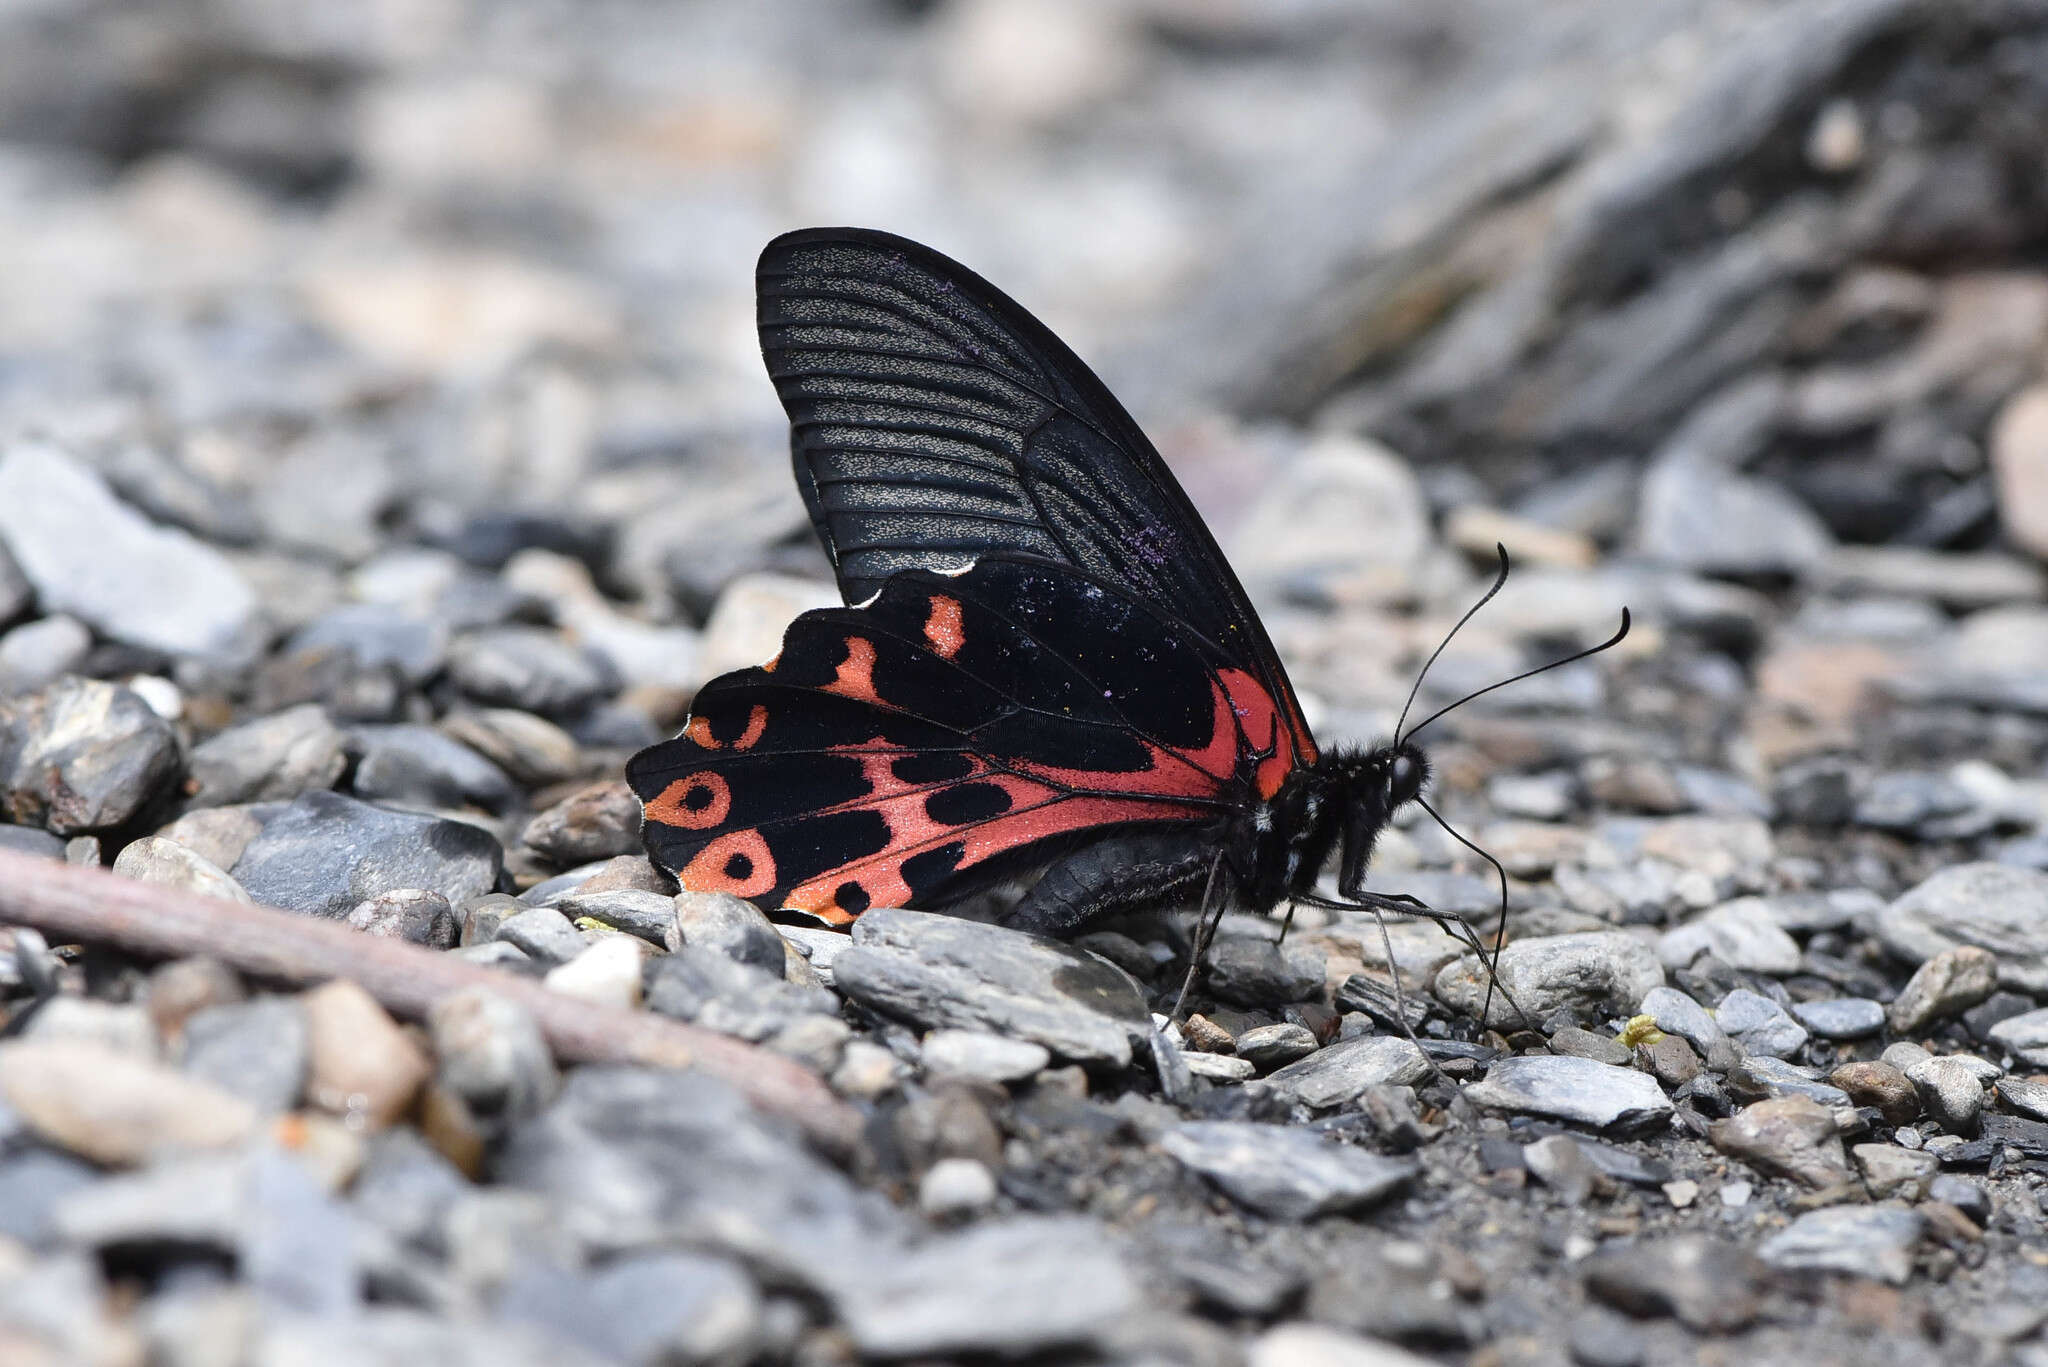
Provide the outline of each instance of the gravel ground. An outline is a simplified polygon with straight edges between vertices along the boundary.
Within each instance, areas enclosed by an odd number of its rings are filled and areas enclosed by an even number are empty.
[[[1013,1359],[1302,1367],[1743,1362],[2048,1364],[2048,478],[2048,11],[2019,0],[1527,1],[703,6],[42,2],[0,12],[0,842],[0,847],[328,919],[730,1034],[811,1066],[867,1119],[855,1153],[825,1156],[706,1076],[558,1063],[519,1007],[472,991],[404,1024],[347,981],[293,993],[202,959],[159,963],[0,926],[0,1359],[27,1364],[702,1363]],[[1227,919],[1184,1023],[1166,1022],[1192,933],[1185,909],[1055,945],[964,916],[873,909],[846,935],[775,924],[736,900],[675,892],[642,856],[624,757],[677,727],[698,682],[773,654],[784,622],[833,595],[781,458],[786,435],[751,342],[750,261],[774,231],[827,220],[918,235],[1003,283],[1092,358],[1156,433],[1259,601],[1324,743],[1385,734],[1423,657],[1486,583],[1499,539],[1519,568],[1428,677],[1436,704],[1637,619],[1623,648],[1476,703],[1432,728],[1440,808],[1513,876],[1502,997],[1439,928],[1322,911]],[[1382,839],[1373,886],[1484,920],[1497,906],[1486,864],[1426,821]]]

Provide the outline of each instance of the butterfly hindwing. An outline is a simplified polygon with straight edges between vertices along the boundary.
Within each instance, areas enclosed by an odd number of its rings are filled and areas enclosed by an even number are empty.
[[[715,679],[700,692],[683,735],[636,755],[627,773],[646,806],[649,850],[694,890],[724,891],[843,922],[870,905],[953,901],[1076,834],[1144,824],[1209,825],[1255,795],[1268,796],[1299,758],[1276,700],[1217,648],[1142,603],[1061,564],[994,556],[959,574],[899,571],[867,606],[807,612],[791,625],[775,662]]]
[[[797,482],[847,602],[862,601],[906,569],[949,570],[989,555],[1017,555],[1061,563],[1184,624],[1252,677],[1281,708],[1295,754],[1312,763],[1316,750],[1271,642],[1217,546],[1170,471],[1126,411],[1072,351],[1024,309],[979,276],[931,249],[887,234],[857,229],[813,229],[777,237],[764,252],[757,271],[758,321],[767,366],[792,420],[792,450]]]

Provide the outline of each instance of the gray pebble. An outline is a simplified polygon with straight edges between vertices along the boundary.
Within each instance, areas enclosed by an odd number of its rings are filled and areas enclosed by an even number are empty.
[[[617,689],[616,673],[587,653],[572,646],[553,633],[533,627],[505,626],[465,634],[454,641],[448,652],[448,673],[465,694],[484,703],[503,705],[543,715],[573,714]]]
[[[1403,1036],[1363,1035],[1338,1041],[1270,1074],[1265,1083],[1280,1098],[1316,1109],[1329,1109],[1357,1100],[1372,1088],[1386,1084],[1416,1084],[1429,1075],[1430,1065],[1417,1046]]]
[[[496,929],[496,938],[512,944],[539,962],[556,966],[571,961],[587,947],[589,941],[562,912],[552,908],[535,907],[506,917]]]
[[[1808,1042],[1809,1034],[1775,1001],[1745,989],[1737,989],[1727,995],[1716,1008],[1715,1019],[1724,1031],[1739,1042],[1748,1053],[1783,1059],[1797,1053]]]
[[[552,907],[574,922],[591,918],[657,945],[666,945],[675,923],[676,899],[671,895],[631,888],[616,888],[597,892],[575,891],[554,902]]]
[[[1220,939],[1212,946],[1204,964],[1203,984],[1220,1000],[1243,1006],[1271,1006],[1319,996],[1324,984],[1324,957],[1319,951],[1297,944],[1279,946],[1261,936]]]
[[[1839,1272],[1901,1286],[1911,1277],[1913,1248],[1925,1230],[1925,1218],[1915,1211],[1889,1206],[1837,1206],[1807,1212],[1758,1246],[1758,1254],[1764,1262],[1778,1269]]]
[[[1521,1023],[1508,996],[1538,1022],[1561,1010],[1590,1015],[1627,1011],[1665,980],[1654,951],[1640,939],[1622,932],[1590,932],[1515,940],[1499,955],[1498,974],[1506,993],[1493,992],[1488,1024],[1510,1027]],[[1475,1016],[1487,999],[1487,967],[1475,956],[1468,955],[1446,966],[1435,979],[1435,993],[1448,1007]]]
[[[362,669],[392,669],[407,685],[420,686],[440,672],[446,662],[448,646],[447,630],[439,623],[410,614],[393,605],[378,603],[357,603],[338,606],[295,633],[285,648],[285,656],[331,653],[343,656]]]
[[[512,804],[518,792],[503,771],[473,750],[430,727],[415,725],[356,726],[349,734],[350,744],[361,754],[351,784],[358,797],[393,805],[433,809],[475,806],[496,812]]]
[[[42,825],[54,834],[65,836],[122,826],[176,781],[181,765],[176,738],[169,724],[132,690],[97,680],[67,676],[38,694],[0,701],[0,813],[17,823]]]
[[[1940,950],[1921,964],[1892,1003],[1887,1014],[1893,1032],[1909,1035],[1985,1001],[1997,987],[1998,960],[1990,950],[1972,944]]]
[[[438,949],[454,948],[459,938],[459,927],[447,898],[437,892],[419,889],[391,889],[359,904],[344,918],[345,925],[367,934],[398,939]]]
[[[1756,1054],[1745,1058],[1739,1066],[1751,1083],[1773,1097],[1799,1096],[1829,1106],[1843,1106],[1849,1103],[1848,1094],[1842,1089],[1822,1081],[1810,1070],[1766,1054]]]
[[[2048,1008],[2040,1008],[2005,1020],[1992,1027],[1989,1033],[1992,1040],[2026,1063],[2036,1067],[2048,1067]]]
[[[556,1269],[533,1264],[509,1280],[498,1294],[498,1315],[509,1321],[536,1325],[562,1341],[582,1347],[605,1361],[637,1364],[738,1362],[752,1357],[762,1329],[761,1293],[738,1263],[696,1253],[665,1251],[626,1256],[592,1272],[564,1275]]]
[[[1238,1057],[1246,1059],[1259,1071],[1270,1071],[1311,1055],[1319,1048],[1315,1035],[1305,1027],[1294,1023],[1282,1022],[1245,1031],[1235,1038],[1235,1051]]]
[[[1998,984],[2034,994],[2048,992],[2048,872],[1983,862],[1945,867],[1887,906],[1873,921],[1877,934],[1892,953],[1910,962],[1924,963],[1945,950],[1965,944],[1982,946],[1996,954]]]
[[[437,1000],[428,1018],[440,1085],[464,1099],[471,1113],[489,1128],[497,1128],[536,1115],[555,1095],[561,1083],[550,1048],[530,1013],[516,1003],[485,988],[468,988]]]
[[[1204,1176],[1248,1208],[1275,1219],[1298,1221],[1375,1204],[1417,1174],[1414,1161],[1393,1159],[1330,1141],[1306,1129],[1229,1121],[1182,1124],[1160,1137],[1160,1148],[1183,1165]]]
[[[970,1030],[935,1030],[923,1040],[923,1062],[928,1074],[971,1078],[1000,1084],[1027,1080],[1050,1065],[1050,1053],[1043,1045]]]
[[[728,894],[684,891],[672,898],[672,923],[674,938],[668,942],[671,949],[689,944],[714,950],[742,962],[781,976],[787,952],[782,936],[755,904]]]
[[[306,1018],[296,997],[268,995],[206,1008],[189,1015],[184,1024],[182,1064],[185,1071],[246,1100],[264,1114],[279,1114],[297,1108],[305,1082],[309,1060],[309,1042]]]
[[[419,814],[389,811],[329,791],[306,792],[269,818],[229,871],[260,902],[339,920],[364,901],[395,888],[424,889],[438,893],[453,905],[467,902],[495,887],[502,864],[502,849],[489,833],[466,823]]]
[[[191,805],[207,807],[262,801],[287,801],[306,791],[331,788],[346,769],[345,737],[318,705],[308,703],[224,730],[194,748],[188,763],[192,782]]]
[[[638,852],[641,847],[641,803],[622,780],[611,780],[588,786],[534,816],[521,833],[521,841],[542,856],[559,864],[580,864]]]
[[[1814,1034],[1824,1039],[1841,1040],[1866,1037],[1883,1029],[1886,1019],[1885,1007],[1880,1003],[1866,998],[1837,998],[1794,1003],[1791,1008],[1792,1016]]]
[[[1557,1056],[1526,1056],[1499,1059],[1490,1067],[1485,1078],[1464,1088],[1465,1099],[1484,1108],[1550,1117],[1598,1129],[1628,1132],[1652,1129],[1668,1119],[1673,1108],[1656,1081],[1646,1074],[1581,1058]]]
[[[80,668],[93,648],[90,630],[73,617],[59,614],[24,623],[0,635],[0,696],[37,692],[62,676]]]
[[[1935,1057],[1919,1062],[1907,1070],[1907,1077],[1914,1084],[1926,1113],[1948,1132],[1968,1136],[1976,1132],[1984,1101],[1984,1085],[1968,1066],[1952,1058]]]

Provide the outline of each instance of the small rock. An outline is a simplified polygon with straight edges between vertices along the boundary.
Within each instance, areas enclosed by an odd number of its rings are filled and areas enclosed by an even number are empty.
[[[923,1060],[927,1073],[1003,1084],[1027,1080],[1050,1065],[1050,1052],[1042,1045],[971,1030],[936,1030],[927,1034],[923,1042]]]
[[[1765,1054],[1747,1056],[1730,1076],[1740,1077],[1748,1087],[1774,1097],[1800,1096],[1827,1107],[1843,1107],[1849,1104],[1849,1097],[1838,1088],[1819,1080],[1817,1072]]]
[[[1728,994],[1716,1008],[1715,1019],[1724,1031],[1739,1042],[1748,1053],[1783,1059],[1796,1053],[1808,1043],[1809,1035],[1784,1009],[1771,999],[1739,987]]]
[[[1702,1061],[1689,1042],[1680,1035],[1662,1033],[1658,1038],[1637,1047],[1637,1055],[1646,1063],[1651,1074],[1668,1089],[1675,1089],[1691,1082],[1702,1073]]]
[[[358,797],[395,806],[429,809],[459,809],[467,805],[497,812],[512,804],[518,792],[506,774],[491,761],[441,732],[423,725],[360,725],[350,732],[350,741],[360,755],[351,785]]]
[[[1220,1083],[1234,1083],[1246,1081],[1257,1075],[1257,1070],[1251,1060],[1233,1055],[1208,1054],[1196,1051],[1186,1051],[1177,1056],[1192,1075]]]
[[[1755,1102],[1737,1114],[1711,1123],[1708,1136],[1715,1147],[1765,1172],[1788,1177],[1820,1190],[1850,1179],[1852,1175],[1830,1110],[1804,1096],[1786,1096]]]
[[[1703,1235],[1683,1234],[1672,1237],[1635,1241],[1624,1247],[1603,1251],[1586,1260],[1582,1274],[1588,1292],[1604,1302],[1639,1318],[1672,1316],[1701,1333],[1726,1334],[1740,1331],[1759,1315],[1767,1274],[1763,1266],[1747,1251],[1734,1244]]]
[[[1597,1173],[1581,1147],[1567,1135],[1552,1135],[1523,1146],[1523,1161],[1527,1168],[1569,1206],[1580,1206],[1592,1193]]]
[[[867,1356],[898,1357],[988,1354],[1019,1356],[1088,1340],[1131,1313],[1139,1302],[1125,1254],[1107,1238],[1096,1221],[1078,1218],[1017,1217],[978,1225],[957,1234],[942,1235],[901,1256],[849,1270],[833,1301],[857,1351]]]
[[[549,1047],[529,1012],[519,1005],[484,988],[468,988],[437,1001],[429,1019],[438,1083],[465,1102],[473,1115],[488,1127],[502,1127],[537,1114],[555,1095],[561,1083]]]
[[[560,911],[552,908],[534,907],[508,916],[496,927],[495,938],[514,945],[535,960],[552,966],[566,964],[582,953],[590,942]]]
[[[1356,1100],[1370,1089],[1384,1084],[1411,1085],[1430,1075],[1429,1063],[1415,1044],[1402,1036],[1368,1035],[1340,1040],[1270,1074],[1265,1082],[1277,1097],[1315,1109],[1330,1109]]]
[[[1843,1090],[1857,1105],[1877,1107],[1888,1124],[1896,1126],[1909,1122],[1919,1114],[1920,1104],[1917,1090],[1903,1071],[1887,1062],[1868,1060],[1841,1064],[1829,1076],[1829,1082]]]
[[[627,1254],[592,1271],[565,1273],[537,1262],[511,1277],[498,1292],[497,1313],[503,1319],[540,1326],[550,1332],[549,1342],[574,1344],[592,1356],[577,1355],[576,1361],[645,1364],[715,1364],[758,1360],[763,1314],[760,1293],[747,1273],[735,1262],[698,1253],[663,1251]],[[482,1360],[502,1360],[488,1347],[470,1355]]]
[[[95,1044],[66,1040],[18,1040],[0,1044],[0,1096],[42,1141],[107,1166],[128,1166],[179,1151],[228,1147],[243,1142],[257,1127],[257,1114],[247,1101],[165,1066]]]
[[[2048,1081],[2036,1078],[2005,1077],[1998,1080],[1996,1087],[2000,1099],[2011,1109],[2038,1120],[2048,1120]]]
[[[1128,976],[1101,959],[1042,937],[932,913],[875,907],[855,922],[851,944],[832,962],[835,989],[856,1001],[927,1028],[979,1028],[1035,1042],[1072,1061],[1123,1067],[1131,1062],[1133,1041],[1150,1034],[1150,1014],[1142,993]]]
[[[860,1100],[874,1100],[895,1090],[900,1084],[904,1070],[900,1061],[886,1048],[861,1040],[852,1040],[844,1046],[839,1064],[830,1077],[831,1087],[842,1096]]]
[[[149,977],[146,1004],[161,1039],[176,1040],[191,1014],[212,1006],[242,1001],[248,995],[240,978],[230,967],[213,958],[198,956],[174,960],[159,966]]]
[[[1257,1071],[1269,1071],[1286,1065],[1313,1054],[1319,1045],[1313,1032],[1301,1025],[1284,1022],[1248,1030],[1234,1040],[1236,1055],[1249,1061]]]
[[[544,787],[575,777],[583,767],[582,753],[574,738],[553,723],[531,713],[514,709],[485,708],[474,711],[452,713],[439,723],[442,733],[486,758],[520,784],[530,787]]]
[[[439,673],[446,663],[448,644],[446,627],[440,622],[421,618],[387,603],[349,603],[334,607],[306,625],[291,638],[282,653],[287,660],[324,658],[344,661],[363,671],[389,672],[404,686],[418,687]]]
[[[543,715],[561,715],[576,712],[617,689],[617,678],[611,671],[549,631],[531,627],[502,626],[469,633],[457,639],[448,650],[448,673],[465,694],[482,702],[501,705]]]
[[[1807,1212],[1759,1246],[1758,1254],[1767,1264],[1779,1269],[1839,1272],[1902,1286],[1912,1275],[1912,1250],[1926,1228],[1926,1219],[1914,1210],[1888,1206],[1837,1206]]]
[[[1917,1033],[1938,1021],[1957,1014],[1986,1000],[1996,988],[1998,979],[1998,957],[1991,951],[1976,945],[1964,945],[1941,950],[1919,966],[1886,1013],[1892,1030],[1901,1035]]]
[[[1320,995],[1324,985],[1323,954],[1300,944],[1280,947],[1263,938],[1237,937],[1218,940],[1211,948],[1204,965],[1204,983],[1217,999],[1238,1005],[1265,1006],[1309,999]]]
[[[489,833],[465,823],[418,814],[387,811],[330,791],[306,792],[270,818],[229,870],[258,902],[339,920],[365,901],[392,889],[429,889],[456,906],[492,890],[502,866],[502,849]]]
[[[1584,1059],[1558,1056],[1528,1056],[1497,1059],[1483,1079],[1464,1088],[1464,1096],[1475,1105],[1491,1109],[1546,1116],[1598,1129],[1628,1132],[1653,1128],[1668,1119],[1673,1108],[1656,1081],[1645,1074]]]
[[[1989,1033],[1991,1039],[2028,1064],[2038,1067],[2048,1067],[2048,1008],[2042,1008],[2009,1018],[1992,1027]]]
[[[1976,1132],[1984,1100],[1984,1086],[1972,1070],[1959,1059],[1936,1057],[1917,1063],[1905,1071],[1918,1092],[1927,1114],[1949,1133],[1969,1136]]]
[[[59,614],[26,622],[0,635],[0,696],[39,692],[64,675],[78,672],[90,655],[93,643],[90,631],[75,618]]]
[[[1378,1339],[1369,1339],[1321,1325],[1302,1322],[1290,1322],[1271,1327],[1249,1345],[1246,1367],[1427,1367],[1433,1361]]]
[[[782,936],[755,904],[728,894],[684,891],[674,895],[672,919],[676,937],[669,946],[672,950],[686,943],[708,948],[779,975],[783,970],[786,952]]]
[[[140,1059],[154,1060],[159,1054],[159,1039],[150,1013],[142,1005],[117,1003],[66,994],[49,998],[22,1018],[20,1034],[26,1039],[79,1041],[106,1047]]]
[[[439,893],[420,889],[394,889],[379,894],[355,907],[343,920],[348,926],[369,935],[398,939],[439,949],[453,948],[459,939],[459,929],[448,899]]]
[[[1616,1037],[1573,1026],[1567,1026],[1553,1033],[1549,1042],[1552,1052],[1560,1055],[1585,1058],[1614,1066],[1628,1066],[1633,1056],[1631,1050]]]
[[[562,865],[573,865],[634,853],[640,849],[641,803],[623,780],[610,780],[589,786],[534,816],[521,833],[521,842],[545,858]]]
[[[1659,987],[1644,995],[1635,1013],[1650,1016],[1660,1030],[1686,1039],[1694,1045],[1710,1066],[1722,1071],[1733,1066],[1737,1056],[1732,1043],[1709,1011],[1692,998],[1675,988]]]
[[[1886,1012],[1882,1003],[1866,998],[1838,998],[1794,1003],[1790,1013],[1812,1033],[1824,1039],[1837,1040],[1863,1038],[1881,1031],[1886,1023]]]
[[[392,1123],[407,1111],[433,1069],[423,1050],[359,985],[338,979],[300,995],[308,1028],[309,1065],[306,1092],[309,1103],[353,1122],[359,1119],[375,1129]]]
[[[1867,1143],[1852,1146],[1850,1153],[1873,1200],[1899,1199],[1914,1203],[1927,1197],[1929,1185],[1940,1170],[1939,1159],[1933,1154],[1889,1144]]]
[[[1588,1015],[1627,1013],[1653,989],[1663,984],[1664,972],[1654,952],[1638,938],[1621,932],[1588,932],[1513,941],[1500,952],[1498,968],[1501,990],[1493,993],[1487,1025],[1510,1027],[1521,1023],[1508,995],[1537,1021],[1564,1009]],[[1488,969],[1477,957],[1468,955],[1443,968],[1435,980],[1435,994],[1445,1005],[1466,1015],[1477,1014],[1487,997]]]
[[[126,877],[248,904],[253,901],[242,885],[224,870],[183,844],[160,836],[150,836],[128,843],[114,861],[113,872]]]
[[[212,1006],[193,1012],[185,1022],[182,1065],[186,1073],[240,1097],[264,1115],[277,1115],[296,1108],[305,1084],[309,1060],[308,1025],[299,1000],[287,996],[263,996],[247,1001]]]
[[[97,474],[45,443],[21,443],[0,455],[0,540],[34,590],[44,613],[68,613],[93,627],[101,636],[166,655],[242,660],[253,652],[260,631],[258,599],[248,583],[218,552],[181,530],[157,527],[113,496]]]
[[[549,971],[544,980],[549,989],[590,1003],[625,1009],[636,1007],[641,999],[644,942],[626,935],[605,935],[589,945],[572,959]]]
[[[190,779],[187,785],[193,807],[210,807],[262,801],[288,801],[305,791],[331,788],[346,769],[345,738],[318,704],[308,703],[224,730],[193,749],[189,763]]]
[[[1666,969],[1675,970],[1686,966],[1705,952],[1737,969],[1781,977],[1800,971],[1802,954],[1799,945],[1780,927],[1762,898],[1742,898],[1718,907],[1659,938],[1656,955]]]
[[[632,935],[653,945],[664,946],[673,932],[676,914],[675,898],[667,893],[632,888],[586,891],[592,879],[555,903],[553,907],[581,930],[589,920]]]
[[[1418,1170],[1413,1161],[1392,1159],[1330,1141],[1309,1131],[1286,1126],[1223,1121],[1181,1124],[1162,1136],[1159,1145],[1180,1163],[1212,1181],[1238,1202],[1270,1218],[1299,1221],[1374,1204],[1415,1176]]]
[[[120,827],[173,782],[180,766],[176,738],[169,724],[132,690],[97,680],[67,676],[36,695],[0,700],[0,815],[17,824],[41,826],[60,837]]]
[[[1890,904],[1874,918],[1873,927],[1890,952],[1908,961],[1924,963],[1946,950],[1963,945],[1981,946],[1995,954],[1997,984],[2037,995],[2048,993],[2048,872],[1980,861],[1942,869]]]
[[[918,1185],[918,1207],[929,1218],[942,1220],[980,1212],[992,1205],[997,1195],[996,1180],[985,1164],[972,1158],[951,1157],[940,1160],[925,1172]]]

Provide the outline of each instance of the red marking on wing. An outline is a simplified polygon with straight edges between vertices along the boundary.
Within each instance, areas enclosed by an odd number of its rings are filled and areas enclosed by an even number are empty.
[[[830,683],[821,686],[821,691],[837,694],[872,704],[887,706],[875,691],[872,674],[876,658],[876,648],[871,640],[850,635],[845,642],[849,657],[837,666],[836,678]]]
[[[758,742],[765,731],[768,715],[766,707],[757,703],[751,708],[746,726],[740,736],[730,744],[735,751],[746,751]],[[682,732],[703,749],[712,750],[724,749],[724,743],[717,740],[712,734],[708,718],[692,717]]]
[[[777,883],[774,859],[765,839],[758,830],[750,828],[729,833],[708,842],[676,875],[682,886],[696,891],[725,892],[741,897],[757,897],[772,891]]]
[[[715,771],[705,770],[687,776],[671,783],[653,800],[643,805],[646,819],[685,829],[707,829],[721,824],[730,812],[732,797],[727,780]],[[702,800],[693,803],[691,798],[702,793]]]
[[[950,660],[955,657],[965,642],[961,601],[951,597],[936,595],[930,599],[930,612],[924,627],[925,639],[935,652],[943,658]]]

